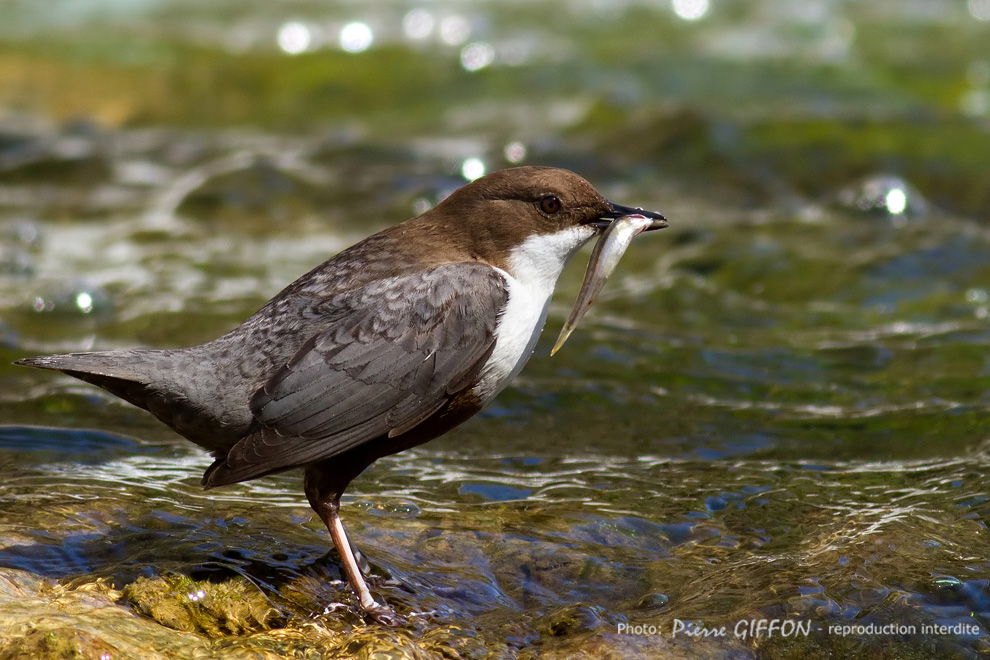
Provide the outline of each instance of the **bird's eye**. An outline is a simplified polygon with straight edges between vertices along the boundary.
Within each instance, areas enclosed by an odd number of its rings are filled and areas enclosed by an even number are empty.
[[[562,205],[558,197],[551,195],[549,195],[542,198],[539,203],[540,209],[547,214],[555,214],[561,210]]]

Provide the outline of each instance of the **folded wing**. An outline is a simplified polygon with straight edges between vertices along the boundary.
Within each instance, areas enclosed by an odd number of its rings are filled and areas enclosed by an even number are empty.
[[[406,433],[444,406],[451,397],[472,384],[494,348],[495,324],[509,296],[501,274],[481,263],[457,263],[381,280],[334,295],[319,306],[327,318],[335,319],[329,327],[313,337],[253,395],[250,404],[258,429],[238,442],[225,457],[218,460],[204,475],[204,485],[211,486],[240,481],[326,459],[366,443]]]

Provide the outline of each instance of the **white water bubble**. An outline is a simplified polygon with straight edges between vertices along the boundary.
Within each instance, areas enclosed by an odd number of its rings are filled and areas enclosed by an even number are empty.
[[[897,215],[903,214],[907,206],[907,196],[904,190],[900,188],[893,188],[887,192],[884,200],[888,211],[892,214]]]
[[[445,43],[451,46],[458,46],[465,43],[469,38],[471,34],[471,27],[470,22],[464,17],[456,14],[445,17],[440,23],[439,29],[441,40]]]
[[[494,61],[495,55],[495,50],[490,44],[482,42],[475,42],[464,47],[461,52],[460,58],[462,67],[468,71],[476,71],[488,66]]]
[[[87,314],[93,310],[93,298],[88,292],[79,292],[74,300],[77,307],[82,313]]]
[[[990,0],[968,0],[968,8],[971,15],[978,20],[983,21],[990,21]]]
[[[304,52],[309,49],[313,39],[312,33],[309,27],[300,22],[295,21],[291,21],[282,25],[279,29],[277,36],[277,42],[279,47],[286,53],[292,55],[296,55]]]
[[[436,21],[433,15],[428,11],[424,9],[414,9],[406,14],[403,18],[403,32],[409,38],[415,40],[423,40],[430,36],[434,29]]]
[[[972,288],[967,290],[965,295],[966,301],[972,303],[983,303],[988,301],[988,292],[984,289]]]
[[[506,145],[504,149],[504,155],[506,160],[511,163],[516,164],[520,163],[526,158],[527,152],[526,146],[522,142],[514,141]]]
[[[473,181],[485,175],[486,168],[485,163],[479,158],[473,157],[465,160],[462,164],[461,173],[464,178],[469,181]]]
[[[370,47],[373,41],[373,33],[370,27],[366,23],[360,22],[354,22],[346,24],[341,30],[339,41],[340,47],[345,51],[351,53],[356,53],[365,51]]]
[[[690,21],[698,20],[706,15],[709,9],[709,4],[708,0],[672,0],[672,7],[676,15],[682,19]]]

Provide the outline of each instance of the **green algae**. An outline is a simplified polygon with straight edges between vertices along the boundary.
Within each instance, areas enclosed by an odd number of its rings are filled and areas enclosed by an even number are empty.
[[[120,594],[101,582],[86,583],[73,588],[67,588],[20,571],[3,569],[0,582],[0,658],[32,657],[58,659],[146,658],[150,659],[207,657],[208,645],[193,636],[175,633],[148,619],[144,619],[115,603]]]
[[[215,583],[191,580],[182,576],[171,576],[155,579],[141,578],[122,589],[122,597],[138,611],[175,630],[200,633],[212,638],[230,635],[246,634],[269,628],[277,613],[270,603],[249,581],[242,579]]]

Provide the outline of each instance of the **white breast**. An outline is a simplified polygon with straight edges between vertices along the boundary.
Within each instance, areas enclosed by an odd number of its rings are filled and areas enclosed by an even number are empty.
[[[498,269],[507,282],[509,297],[495,329],[496,344],[492,354],[482,371],[481,378],[472,392],[485,403],[495,397],[522,368],[531,355],[544,326],[551,297],[558,278],[567,263],[577,250],[595,235],[594,228],[577,225],[554,234],[533,236],[514,248],[506,262],[509,271]]]

